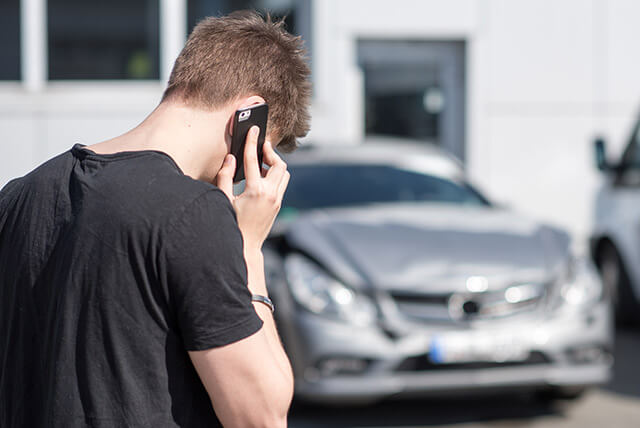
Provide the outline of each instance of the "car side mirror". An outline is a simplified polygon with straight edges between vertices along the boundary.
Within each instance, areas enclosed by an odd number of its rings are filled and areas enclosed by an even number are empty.
[[[597,137],[594,141],[594,145],[596,165],[599,171],[604,171],[610,169],[610,165],[607,163],[606,152],[606,145],[605,140],[601,137]]]

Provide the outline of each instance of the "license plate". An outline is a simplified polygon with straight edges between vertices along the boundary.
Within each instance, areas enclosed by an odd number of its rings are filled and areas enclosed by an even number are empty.
[[[479,362],[508,362],[525,360],[529,355],[529,349],[521,338],[511,333],[504,333],[471,331],[463,332],[448,332],[432,336],[430,344],[429,358],[432,362],[437,364]]]

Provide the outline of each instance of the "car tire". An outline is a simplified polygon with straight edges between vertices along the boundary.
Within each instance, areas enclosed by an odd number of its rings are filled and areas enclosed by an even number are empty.
[[[609,242],[604,242],[599,248],[596,257],[596,263],[602,279],[605,290],[609,293],[615,312],[616,321],[619,326],[635,325],[639,323],[638,313],[639,305],[633,293],[630,280],[620,256],[617,250],[613,244]]]

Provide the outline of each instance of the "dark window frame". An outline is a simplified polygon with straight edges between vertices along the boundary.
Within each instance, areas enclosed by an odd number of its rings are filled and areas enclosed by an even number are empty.
[[[64,11],[74,7],[74,1],[64,0],[47,0],[47,44],[47,81],[51,82],[84,80],[93,82],[108,81],[161,81],[161,41],[160,2],[147,0],[143,3],[135,3],[137,8],[127,9],[127,2],[122,1],[119,5],[108,3],[87,4],[79,0],[75,1],[84,7],[77,9],[78,16],[73,17]],[[129,14],[113,14],[116,5],[128,10]],[[71,19],[82,22],[79,26],[70,27],[64,21]],[[81,17],[83,13],[88,17],[84,23]],[[109,24],[95,24],[108,19]],[[91,31],[82,30],[83,26],[91,29]],[[121,28],[113,24],[117,22]]]
[[[9,1],[0,4],[0,28],[5,29],[0,32],[0,48],[11,47],[8,50],[0,49],[0,56],[2,56],[2,65],[0,65],[0,82],[18,82],[22,80],[22,37],[22,33],[21,10],[23,6],[21,0],[13,0],[13,2]],[[15,34],[10,24],[8,27],[4,21],[11,22],[15,22]],[[5,12],[14,12],[13,7],[15,7],[15,14]],[[11,66],[5,68],[9,64]]]

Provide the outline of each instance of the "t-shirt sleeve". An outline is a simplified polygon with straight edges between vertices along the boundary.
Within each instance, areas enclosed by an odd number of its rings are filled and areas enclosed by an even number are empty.
[[[212,189],[193,200],[183,211],[176,216],[161,235],[159,264],[166,282],[170,307],[175,315],[185,348],[189,350],[202,350],[229,344],[249,336],[260,329],[263,323],[254,310],[247,284],[247,270],[243,255],[243,245],[235,214],[228,198],[218,189]]]

